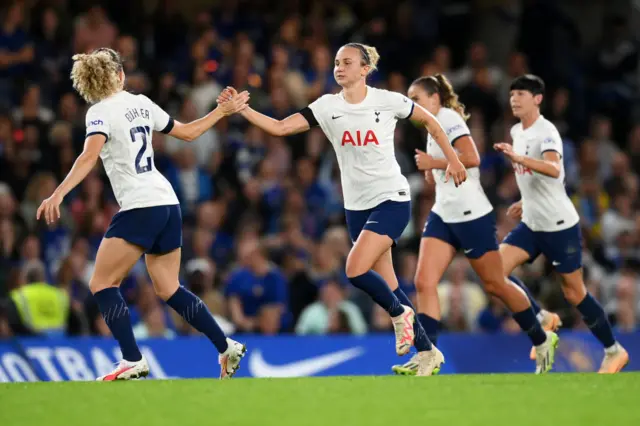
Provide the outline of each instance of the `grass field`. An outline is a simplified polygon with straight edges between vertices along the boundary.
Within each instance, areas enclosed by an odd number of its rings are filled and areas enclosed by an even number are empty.
[[[62,425],[120,426],[131,425],[223,425],[281,426],[382,425],[386,426],[415,425],[552,426],[561,425],[640,425],[640,374],[627,373],[613,376],[590,374],[552,374],[541,377],[530,375],[454,375],[425,378],[393,377],[349,377],[282,379],[184,380],[167,381],[149,380],[110,383],[70,382],[0,384],[0,426],[27,425],[57,426]]]

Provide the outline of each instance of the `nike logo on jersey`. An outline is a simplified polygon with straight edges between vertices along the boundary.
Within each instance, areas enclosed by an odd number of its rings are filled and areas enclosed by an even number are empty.
[[[334,120],[342,117],[342,115],[338,116],[335,116],[333,114],[331,118]]]
[[[474,249],[465,249],[464,252],[464,254],[468,254],[472,252]]]
[[[272,365],[265,360],[260,350],[255,350],[250,353],[249,360],[249,371],[253,377],[272,377],[277,378],[294,377],[311,376],[319,373],[361,356],[365,351],[360,346],[302,360],[279,365]]]
[[[552,265],[554,266],[558,266],[562,263],[556,261],[552,261]]]

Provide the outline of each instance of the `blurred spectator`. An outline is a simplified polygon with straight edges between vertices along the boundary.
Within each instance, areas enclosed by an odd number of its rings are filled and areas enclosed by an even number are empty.
[[[456,257],[450,266],[449,275],[449,280],[442,282],[438,287],[438,296],[440,300],[441,312],[441,321],[445,329],[453,331],[467,331],[474,330],[479,313],[485,308],[487,302],[487,298],[480,285],[467,279],[466,275],[469,267],[466,259],[460,257]]]
[[[105,10],[100,5],[94,5],[84,14],[78,17],[75,23],[74,34],[74,51],[83,53],[94,50],[100,47],[113,47],[118,31],[115,25],[111,23]]]
[[[335,280],[331,279],[321,284],[318,301],[308,306],[302,313],[295,329],[296,334],[302,335],[317,334],[327,334],[344,333],[360,335],[366,333],[367,329],[365,320],[357,306],[351,302],[345,299],[345,290],[342,284]],[[342,316],[346,317],[346,325]]]
[[[6,101],[10,101],[15,94],[13,91],[12,83],[25,76],[30,71],[29,66],[32,62],[34,58],[34,50],[33,45],[24,27],[25,20],[24,15],[25,13],[23,1],[14,0],[5,5],[1,29],[0,30],[0,106],[8,106]]]
[[[246,239],[238,244],[238,258],[241,266],[231,273],[225,288],[225,294],[229,301],[231,319],[240,331],[250,332],[255,331],[265,334],[274,334],[288,326],[287,302],[288,298],[286,281],[278,268],[270,264],[263,247],[255,239]]]

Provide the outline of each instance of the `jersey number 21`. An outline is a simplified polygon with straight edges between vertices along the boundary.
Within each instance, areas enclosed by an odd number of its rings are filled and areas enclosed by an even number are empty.
[[[135,167],[137,174],[140,174],[148,172],[152,170],[152,160],[150,156],[145,157],[146,161],[143,165],[143,157],[146,151],[147,147],[147,136],[150,132],[150,128],[147,126],[138,126],[130,129],[130,133],[132,142],[135,143],[138,141],[137,135],[139,135],[139,139],[142,141],[142,145],[136,156],[135,161]]]

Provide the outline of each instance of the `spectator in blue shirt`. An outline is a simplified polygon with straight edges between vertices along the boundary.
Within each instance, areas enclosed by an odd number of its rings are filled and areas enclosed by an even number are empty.
[[[249,332],[259,332],[263,334],[277,334],[281,329],[289,327],[289,316],[287,307],[288,297],[288,292],[286,279],[277,267],[270,263],[263,248],[258,240],[251,238],[240,242],[238,246],[238,258],[241,265],[230,274],[225,290],[225,295],[229,302],[231,318],[240,331]]]
[[[14,1],[6,11],[5,18],[0,29],[0,103],[10,101],[12,96],[11,89],[13,79],[25,74],[28,70],[28,65],[34,60],[34,49],[22,27],[24,22],[24,12],[22,2]]]

